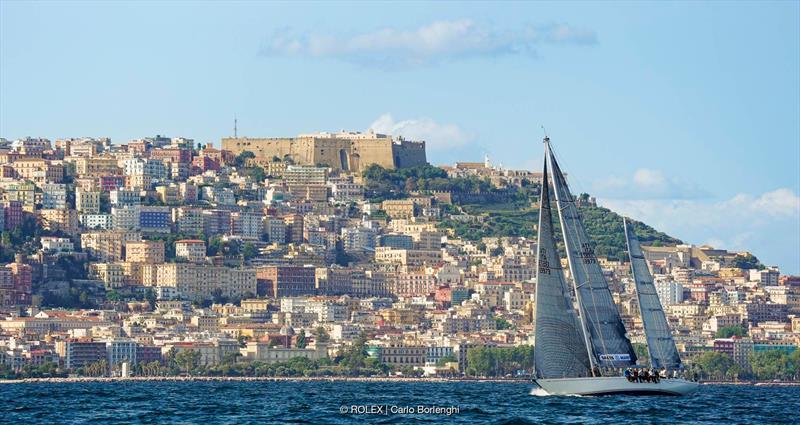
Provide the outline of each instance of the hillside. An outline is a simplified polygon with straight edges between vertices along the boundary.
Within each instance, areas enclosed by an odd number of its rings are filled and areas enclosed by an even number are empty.
[[[464,178],[448,178],[444,170],[430,166],[396,170],[387,170],[377,166],[373,166],[363,173],[368,196],[374,201],[407,197],[412,192],[425,192],[433,190],[454,192],[454,204],[447,207],[447,212],[454,214],[464,213],[477,216],[478,220],[465,222],[448,219],[443,220],[440,227],[454,230],[456,236],[473,241],[486,237],[520,237],[535,238],[538,221],[538,208],[531,207],[538,199],[539,188],[535,185],[518,188],[500,189],[494,188],[485,180],[476,177]],[[588,235],[595,244],[596,256],[614,259],[625,258],[626,249],[621,216],[606,208],[588,205],[579,207]],[[631,220],[635,231],[643,245],[675,245],[683,242],[640,222]],[[560,225],[556,222],[557,233]]]
[[[440,227],[453,229],[458,237],[476,241],[483,237],[497,237],[510,236],[535,238],[538,221],[538,209],[528,207],[523,209],[514,203],[504,205],[461,205],[463,212],[480,216],[476,222],[464,223],[445,219]],[[611,259],[626,259],[626,247],[623,230],[622,216],[606,208],[591,206],[581,206],[579,210],[584,222],[588,235],[595,244],[595,252],[598,257],[607,257]],[[643,245],[669,246],[683,242],[655,229],[642,222],[631,220],[635,232]],[[560,239],[559,224],[556,220],[555,225],[558,239]]]

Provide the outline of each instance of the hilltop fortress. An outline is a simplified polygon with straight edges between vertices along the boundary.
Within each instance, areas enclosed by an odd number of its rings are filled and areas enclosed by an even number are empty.
[[[412,167],[426,164],[425,141],[408,141],[401,138],[394,139],[391,135],[378,134],[371,131],[366,133],[342,131],[338,133],[329,133],[303,134],[293,138],[253,138],[243,137],[222,139],[222,149],[230,151],[237,155],[247,150],[255,154],[255,163],[263,163],[279,159],[291,159],[294,163],[302,165],[312,165],[323,164],[338,170],[356,172],[362,171],[371,164],[377,164],[387,169]]]

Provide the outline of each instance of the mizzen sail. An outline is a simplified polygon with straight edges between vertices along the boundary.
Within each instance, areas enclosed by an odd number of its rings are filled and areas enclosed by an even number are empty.
[[[539,216],[535,309],[535,352],[534,359],[536,376],[542,378],[583,377],[590,376],[590,364],[587,349],[561,265],[555,246],[547,174],[547,166],[545,161]]]
[[[601,268],[598,263],[566,181],[550,148],[548,138],[545,141],[552,170],[555,196],[571,272],[584,323],[588,331],[596,366],[620,368],[635,364],[636,356],[632,346],[626,335],[626,331]]]
[[[639,242],[627,220],[623,219],[625,233],[633,277],[646,339],[650,358],[651,366],[657,368],[676,369],[680,367],[681,361],[670,328],[659,299]]]

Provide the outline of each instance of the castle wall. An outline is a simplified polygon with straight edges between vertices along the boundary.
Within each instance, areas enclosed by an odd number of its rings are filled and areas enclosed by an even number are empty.
[[[392,151],[393,142],[387,138],[382,139],[368,139],[354,140],[353,155],[358,155],[358,160],[360,163],[360,170],[364,169],[371,164],[377,164],[388,169],[394,169],[395,167]]]
[[[297,164],[314,165],[314,139],[309,137],[302,138],[222,138],[222,149],[230,151],[237,155],[245,151],[249,151],[254,153],[257,159],[270,160],[274,157],[282,159],[288,156]]]
[[[427,164],[425,146],[425,142],[415,142],[402,140],[399,144],[393,144],[392,149],[393,162],[397,168],[406,168],[424,165]]]
[[[398,167],[409,167],[426,164],[425,143],[402,141],[398,145],[389,138],[363,138],[353,139],[304,136],[295,138],[222,138],[222,149],[231,151],[236,155],[248,150],[254,153],[257,161],[270,161],[274,156],[283,159],[288,156],[297,164],[308,165],[325,164],[335,169],[358,172],[375,163],[389,170]]]

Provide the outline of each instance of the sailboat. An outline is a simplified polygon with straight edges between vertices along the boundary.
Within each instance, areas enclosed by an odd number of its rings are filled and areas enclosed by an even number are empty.
[[[539,217],[535,307],[536,311],[534,356],[535,384],[548,395],[592,395],[633,394],[686,395],[698,389],[698,383],[676,378],[663,379],[657,382],[631,382],[618,371],[636,365],[636,356],[604,275],[595,255],[565,178],[551,149],[549,138],[544,137],[545,155]],[[637,239],[626,223],[625,227],[631,261],[652,367],[673,370],[680,367],[680,359],[659,301]],[[564,241],[573,288],[568,285],[562,269],[554,235],[550,174],[552,175],[552,192]]]

